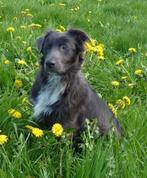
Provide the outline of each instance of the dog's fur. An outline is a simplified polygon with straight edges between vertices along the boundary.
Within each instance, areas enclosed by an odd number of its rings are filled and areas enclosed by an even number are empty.
[[[113,122],[116,128],[117,132],[120,135],[122,131],[121,127],[118,121],[108,107],[104,101],[98,97],[94,90],[87,84],[80,70],[81,66],[83,62],[84,43],[89,40],[88,36],[83,32],[79,30],[75,29],[71,29],[62,33],[60,32],[48,31],[44,36],[40,37],[37,41],[38,48],[42,56],[40,66],[40,70],[34,83],[31,92],[31,100],[34,106],[34,115],[35,121],[42,125],[46,126],[47,128],[51,128],[53,124],[57,122],[63,125],[64,129],[69,128],[75,129],[74,135],[76,135],[83,129],[85,120],[86,118],[90,119],[97,119],[100,132],[101,133],[106,135],[109,131]]]

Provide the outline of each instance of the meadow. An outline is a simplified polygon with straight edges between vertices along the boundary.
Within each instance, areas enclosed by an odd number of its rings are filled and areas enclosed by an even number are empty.
[[[76,1],[68,0],[16,0],[12,1],[8,0],[0,0],[0,178],[105,178],[147,178],[147,65],[147,4],[146,0],[75,0]],[[108,137],[96,137],[95,133],[89,123],[87,123],[87,129],[83,134],[83,144],[80,145],[81,149],[80,153],[74,152],[71,141],[68,138],[68,132],[64,131],[58,135],[56,131],[50,130],[42,130],[32,120],[33,109],[29,99],[29,95],[30,89],[39,65],[39,54],[36,47],[36,39],[44,33],[49,28],[58,31],[63,31],[72,27],[82,29],[89,35],[91,42],[86,48],[85,61],[82,69],[87,80],[101,97],[107,102],[114,113],[118,118],[124,129],[124,137],[118,138],[112,131]]]

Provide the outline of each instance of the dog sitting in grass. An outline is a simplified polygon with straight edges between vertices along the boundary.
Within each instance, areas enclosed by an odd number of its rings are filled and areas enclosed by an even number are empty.
[[[83,31],[76,29],[70,29],[65,32],[56,32],[51,30],[47,32],[43,37],[38,38],[37,43],[38,49],[41,54],[40,69],[37,76],[32,88],[31,93],[31,100],[33,104],[34,108],[34,117],[36,122],[42,126],[44,126],[49,129],[51,128],[54,123],[60,123],[64,129],[72,128],[74,131],[74,139],[82,131],[84,127],[84,123],[86,119],[93,120],[93,119],[97,120],[97,124],[99,128],[99,133],[106,135],[112,127],[112,123],[115,125],[116,131],[120,136],[122,132],[121,126],[118,121],[107,105],[102,99],[98,97],[96,93],[89,85],[85,80],[83,75],[81,72],[81,65],[84,61],[83,55],[85,42],[89,41],[88,37]]]

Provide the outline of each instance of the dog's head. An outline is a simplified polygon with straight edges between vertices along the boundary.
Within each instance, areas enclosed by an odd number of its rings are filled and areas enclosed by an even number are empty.
[[[84,51],[84,43],[89,40],[88,36],[83,32],[81,30],[73,29],[69,29],[68,31],[64,32],[55,32],[51,30],[47,32],[44,36],[40,37],[37,41],[37,45],[39,50],[42,55],[41,64],[45,71],[48,72],[52,71],[60,74],[64,74],[70,70],[75,70],[75,71],[79,70],[81,65],[83,61],[82,55]]]

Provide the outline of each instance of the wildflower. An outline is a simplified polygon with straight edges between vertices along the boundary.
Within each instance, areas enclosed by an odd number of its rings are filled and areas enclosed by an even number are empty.
[[[8,112],[10,116],[15,118],[18,119],[22,118],[22,114],[18,111],[14,109],[9,109]]]
[[[30,129],[32,134],[36,137],[42,137],[44,134],[43,130],[40,129],[29,125],[26,125],[26,128]]]
[[[32,49],[30,45],[26,50],[27,52],[32,53]]]
[[[131,53],[136,53],[138,51],[134,48],[130,48],[127,50]]]
[[[140,76],[141,76],[143,71],[140,69],[136,69],[134,73],[135,75]]]
[[[84,46],[86,50],[86,51],[91,52],[96,52],[96,48],[89,42],[86,42]]]
[[[15,31],[16,30],[12,27],[8,27],[7,29],[8,30],[6,31],[11,33]]]
[[[25,29],[28,27],[24,25],[21,25],[20,28]]]
[[[17,17],[15,16],[14,15],[13,20],[17,20]]]
[[[63,3],[59,3],[60,6],[65,6],[65,4]]]
[[[23,65],[27,65],[27,64],[24,59],[19,59],[17,62],[17,64]]]
[[[123,99],[126,105],[130,105],[131,103],[130,98],[128,96],[124,96]]]
[[[52,133],[56,135],[55,136],[59,137],[60,136],[61,136],[63,132],[63,128],[61,124],[57,123],[55,123],[52,128]]]
[[[9,64],[10,62],[10,61],[6,59],[5,61],[4,59],[4,64]]]
[[[108,103],[108,105],[111,110],[115,116],[117,116],[117,112],[114,106],[112,105],[114,104]]]
[[[2,145],[8,141],[8,137],[6,135],[0,134],[0,145]]]
[[[23,84],[22,81],[17,79],[16,81],[15,79],[14,85],[17,89],[21,88]]]
[[[122,76],[121,79],[124,80],[128,79],[128,76]]]
[[[124,60],[123,59],[119,59],[116,63],[116,65],[120,65],[124,64]]]
[[[43,27],[39,24],[37,24],[33,23],[28,26],[34,28],[36,27],[40,28]]]
[[[28,18],[29,17],[33,17],[34,16],[30,13],[27,13]]]
[[[59,29],[56,29],[57,32],[64,32],[66,29],[61,25],[60,24]]]
[[[130,83],[127,85],[131,88],[133,88],[135,84],[136,83]]]
[[[125,107],[125,102],[121,99],[120,99],[116,101],[117,105],[122,109],[126,108]]]
[[[113,81],[110,83],[114,86],[119,86],[121,84],[117,81]]]

